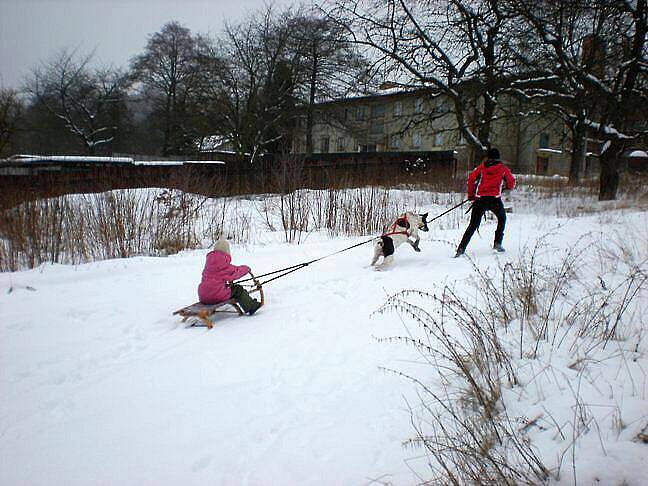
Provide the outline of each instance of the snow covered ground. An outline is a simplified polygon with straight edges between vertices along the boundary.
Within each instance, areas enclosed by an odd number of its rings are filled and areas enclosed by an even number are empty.
[[[462,229],[440,229],[433,224],[432,232],[423,235],[420,254],[401,246],[392,269],[378,273],[369,267],[370,244],[321,261],[266,286],[266,306],[253,317],[220,316],[212,330],[185,327],[171,312],[196,300],[196,288],[207,250],[190,251],[164,258],[140,257],[102,261],[75,266],[46,265],[27,271],[0,274],[0,485],[159,485],[217,484],[222,485],[311,485],[414,484],[430,476],[424,451],[401,446],[414,435],[408,404],[418,403],[418,391],[409,381],[380,369],[407,369],[421,358],[413,348],[378,342],[375,337],[402,335],[407,331],[398,315],[373,314],[389,296],[405,289],[432,290],[449,282],[468,294],[475,274],[470,259],[450,259]],[[646,339],[638,339],[632,362],[615,347],[592,382],[587,399],[604,407],[607,418],[596,423],[603,432],[589,436],[577,454],[578,476],[587,485],[600,478],[602,484],[641,484],[645,477],[648,446],[634,440],[648,416]],[[630,228],[648,228],[647,211],[613,211],[571,218],[554,217],[550,201],[545,210],[510,215],[505,242],[508,253],[496,256],[490,248],[494,222],[486,222],[470,244],[468,255],[481,268],[495,270],[543,235],[556,256],[588,234],[627,235]],[[282,234],[266,232],[249,245],[233,245],[233,263],[249,264],[258,274],[316,258],[357,243],[364,238],[330,238],[323,233],[312,233],[300,246],[282,243]],[[514,392],[504,398],[519,415],[533,418],[554,405],[566,416],[573,415],[571,396],[547,375],[542,384],[532,383],[537,394]],[[548,468],[556,468],[558,454],[569,447],[569,438],[537,431],[531,434]],[[557,481],[573,484],[571,473],[563,472]],[[549,351],[536,363],[546,367],[551,358]],[[523,379],[535,376],[528,364]],[[557,354],[557,368],[567,358]]]

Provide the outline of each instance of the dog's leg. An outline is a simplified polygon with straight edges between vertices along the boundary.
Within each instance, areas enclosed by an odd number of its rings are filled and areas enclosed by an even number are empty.
[[[383,247],[382,242],[379,240],[375,242],[374,247],[374,254],[371,262],[370,265],[373,266],[375,265],[379,258],[383,253]]]
[[[415,240],[413,241],[408,238],[407,241],[413,248],[416,252],[420,252],[421,251],[419,247],[419,245],[420,237],[417,235]]]
[[[383,261],[380,266],[380,268],[385,268],[391,265],[394,259],[393,253],[392,255],[391,255],[384,257]]]

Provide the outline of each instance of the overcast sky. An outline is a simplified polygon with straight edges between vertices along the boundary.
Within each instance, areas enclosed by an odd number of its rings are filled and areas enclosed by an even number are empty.
[[[79,53],[86,54],[96,50],[95,59],[99,64],[126,67],[130,58],[142,51],[146,44],[147,36],[159,30],[164,23],[171,20],[178,20],[193,32],[217,34],[221,31],[225,20],[235,21],[256,10],[263,8],[267,2],[263,0],[0,0],[0,87],[18,88],[32,69],[64,49],[77,49]],[[292,0],[273,0],[273,4],[281,6],[297,3]]]

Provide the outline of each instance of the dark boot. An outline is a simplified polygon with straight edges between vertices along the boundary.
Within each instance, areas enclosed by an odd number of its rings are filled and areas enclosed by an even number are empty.
[[[505,250],[501,244],[502,243],[495,243],[493,247],[494,250],[501,253],[501,252],[505,252]]]
[[[252,315],[261,307],[261,303],[260,303],[255,300],[254,300],[252,305],[250,309],[247,313],[251,316]]]
[[[232,296],[237,302],[240,306],[244,313],[251,315],[260,307],[260,304],[248,294],[248,292],[241,286],[234,283],[231,287]]]
[[[458,258],[464,255],[466,250],[460,247],[458,248],[457,249],[454,258]]]

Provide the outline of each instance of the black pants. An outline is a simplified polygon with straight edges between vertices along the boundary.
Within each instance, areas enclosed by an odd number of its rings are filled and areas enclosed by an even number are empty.
[[[479,226],[482,218],[486,211],[490,211],[494,213],[497,218],[497,227],[495,233],[494,244],[501,244],[503,239],[504,231],[506,220],[506,216],[503,204],[499,197],[485,196],[476,199],[472,207],[470,222],[459,245],[459,250],[465,250],[472,236]]]

